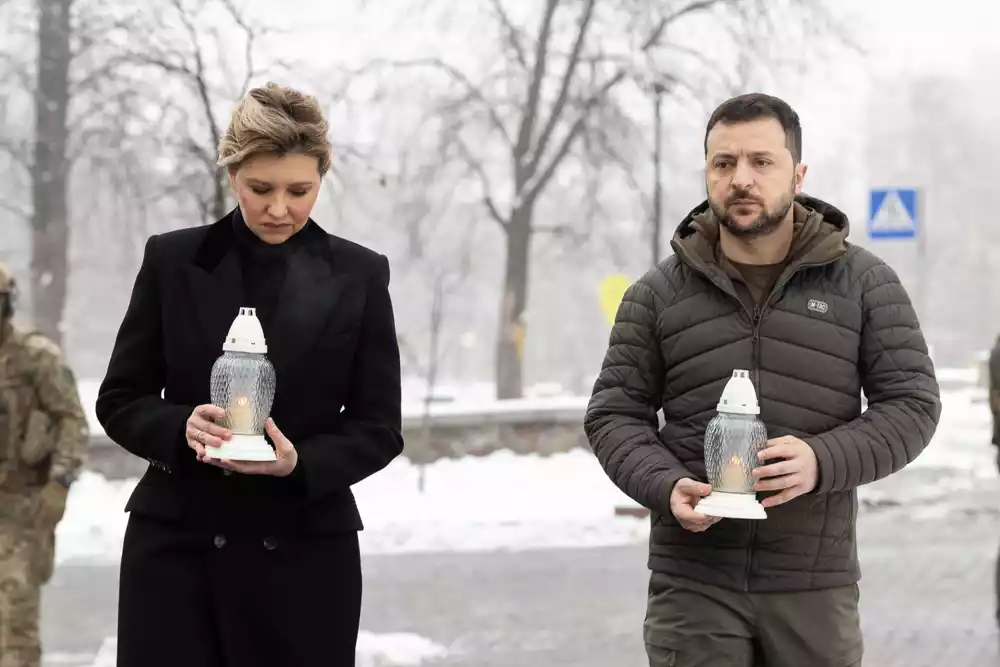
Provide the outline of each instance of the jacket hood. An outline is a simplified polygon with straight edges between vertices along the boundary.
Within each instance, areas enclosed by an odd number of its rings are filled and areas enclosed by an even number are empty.
[[[844,213],[829,203],[807,195],[799,195],[794,198],[793,209],[795,232],[788,259],[796,264],[820,263],[834,260],[846,251],[846,239],[850,230],[849,220]],[[670,245],[681,259],[696,268],[703,268],[716,263],[715,255],[719,237],[719,221],[706,200],[691,211],[678,226]]]

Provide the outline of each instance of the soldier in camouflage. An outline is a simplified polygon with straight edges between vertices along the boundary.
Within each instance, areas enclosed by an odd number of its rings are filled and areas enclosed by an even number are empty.
[[[16,287],[10,271],[0,263],[0,667],[39,667],[41,663],[39,628],[40,591],[53,572],[55,551],[55,529],[63,514],[69,488],[85,459],[89,434],[74,378],[57,346],[39,333],[19,331],[12,322],[16,298]]]
[[[993,420],[992,444],[997,448],[996,459],[998,470],[1000,470],[1000,336],[998,336],[994,344],[989,357],[987,370],[988,392],[988,401]],[[1000,627],[1000,554],[996,561],[996,574],[995,578],[996,600],[995,612],[998,625]]]

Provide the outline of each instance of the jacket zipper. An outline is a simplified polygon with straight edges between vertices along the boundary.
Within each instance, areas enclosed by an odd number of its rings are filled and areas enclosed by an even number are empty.
[[[819,262],[800,264],[789,274],[775,284],[763,302],[751,311],[740,297],[732,290],[717,282],[711,276],[706,274],[710,282],[714,284],[737,301],[744,313],[750,318],[752,327],[752,381],[759,400],[760,394],[760,326],[772,299],[801,269],[823,266],[839,259],[840,255],[835,258]],[[753,569],[752,565],[753,549],[757,526],[755,521],[751,519],[748,542],[746,549],[746,562],[744,584],[744,592],[750,592],[749,584]]]
[[[752,332],[752,342],[753,384],[759,401],[761,396],[760,379],[761,358],[760,349],[760,330],[763,318],[774,296],[798,273],[800,269],[823,265],[829,262],[821,262],[799,265],[795,270],[773,286],[771,291],[760,305],[754,307],[752,312],[748,310],[741,299],[737,299],[751,318]],[[744,589],[746,593],[750,591],[749,583],[753,572],[753,549],[756,533],[757,525],[756,521],[750,520],[748,541],[746,549]]]
[[[762,305],[754,308],[752,314],[752,347],[753,369],[753,385],[759,401],[760,397],[760,326],[764,309],[770,299],[770,294]],[[747,593],[750,589],[749,584],[752,573],[753,546],[756,533],[756,521],[750,520],[749,533],[746,551],[744,588]]]

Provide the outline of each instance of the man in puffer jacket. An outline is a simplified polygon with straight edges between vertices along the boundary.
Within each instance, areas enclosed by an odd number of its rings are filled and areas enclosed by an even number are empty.
[[[806,167],[801,161],[801,128],[797,114],[781,99],[753,93],[725,101],[710,117],[705,136],[707,199],[684,219],[671,242],[675,253],[627,289],[611,333],[609,347],[584,420],[588,438],[607,474],[622,490],[651,511],[650,580],[644,635],[650,667],[846,667],[860,664],[864,652],[858,606],[860,573],[855,536],[858,487],[895,473],[914,460],[932,438],[940,415],[939,389],[928,350],[909,297],[893,270],[875,255],[846,241],[850,225],[841,210],[801,193]],[[769,439],[754,473],[767,520],[714,519],[694,509],[699,499],[708,494],[702,438],[733,369],[750,369]],[[665,424],[658,432],[657,410],[662,409]],[[862,389],[869,407],[861,413]]]
[[[998,449],[996,453],[998,470],[1000,470],[1000,336],[995,341],[988,362],[988,401],[993,420],[993,430],[992,443]],[[995,583],[997,599],[996,614],[997,622],[1000,627],[1000,555],[998,555],[996,566],[996,579]]]

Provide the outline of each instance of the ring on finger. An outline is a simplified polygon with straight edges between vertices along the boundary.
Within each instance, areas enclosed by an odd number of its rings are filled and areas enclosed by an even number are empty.
[[[198,442],[203,444],[202,435],[203,437],[204,431],[200,429],[199,429],[195,437],[195,438]]]

